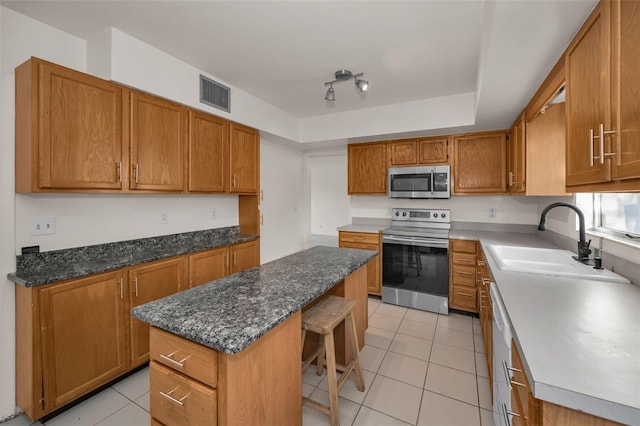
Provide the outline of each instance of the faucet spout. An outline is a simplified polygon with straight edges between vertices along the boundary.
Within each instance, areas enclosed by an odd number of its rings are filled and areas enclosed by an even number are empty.
[[[538,227],[538,230],[543,231],[545,230],[546,214],[552,209],[560,206],[569,208],[575,211],[579,220],[579,230],[578,253],[576,260],[583,262],[588,261],[588,258],[591,253],[590,246],[591,241],[586,241],[585,224],[585,220],[583,212],[578,207],[573,204],[564,202],[557,202],[549,205],[543,209]]]

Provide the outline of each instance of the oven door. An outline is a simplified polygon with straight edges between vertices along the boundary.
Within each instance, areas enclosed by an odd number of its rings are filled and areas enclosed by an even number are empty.
[[[429,239],[414,237],[386,235],[383,238],[383,252],[382,256],[383,268],[383,274],[382,283],[383,287],[447,297],[449,292],[449,273],[448,240],[444,239]]]

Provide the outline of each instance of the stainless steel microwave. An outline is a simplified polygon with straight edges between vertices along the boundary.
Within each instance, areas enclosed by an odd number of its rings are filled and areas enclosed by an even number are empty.
[[[391,198],[450,198],[450,165],[441,165],[439,166],[396,167],[398,168],[388,168],[388,186],[389,190],[388,195]]]

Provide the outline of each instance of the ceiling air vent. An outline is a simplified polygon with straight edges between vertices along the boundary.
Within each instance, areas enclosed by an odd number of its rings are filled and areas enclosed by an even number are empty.
[[[200,74],[200,102],[227,112],[230,112],[230,88],[223,85]]]

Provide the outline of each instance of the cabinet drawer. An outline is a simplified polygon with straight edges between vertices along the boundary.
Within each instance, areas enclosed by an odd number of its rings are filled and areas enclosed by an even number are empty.
[[[375,233],[368,233],[348,232],[340,231],[339,234],[339,239],[340,243],[344,242],[348,242],[368,244],[379,244],[379,234]]]
[[[213,387],[217,386],[217,352],[214,350],[182,338],[154,327],[151,327],[150,336],[150,358],[172,369],[180,372],[201,382]]]
[[[476,256],[472,254],[465,253],[461,253],[453,252],[452,255],[452,262],[457,265],[461,265],[466,266],[475,267],[476,263]]]
[[[452,270],[452,284],[457,285],[476,287],[476,271],[475,267],[470,267],[458,265],[453,265]]]
[[[457,252],[476,254],[476,241],[470,240],[451,240],[451,247],[452,251]]]
[[[454,285],[452,289],[453,289],[452,302],[455,306],[464,307],[468,308],[472,310],[477,310],[477,296],[476,289],[467,287],[460,287]]]
[[[159,421],[167,425],[199,425],[208,426],[217,424],[217,405],[216,390],[212,389],[171,370],[153,361],[150,364],[150,401],[151,415]]]
[[[341,242],[339,247],[346,248],[350,248],[368,250],[372,250],[378,252],[378,245],[366,244],[358,243],[344,242],[346,243]]]

